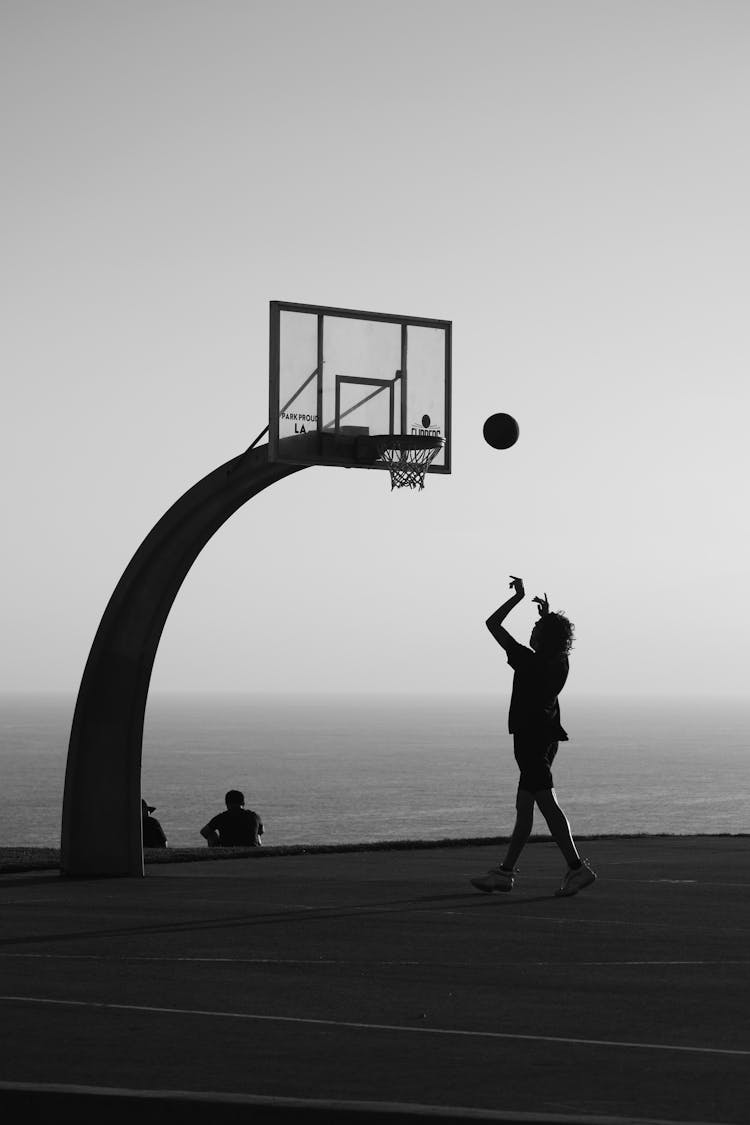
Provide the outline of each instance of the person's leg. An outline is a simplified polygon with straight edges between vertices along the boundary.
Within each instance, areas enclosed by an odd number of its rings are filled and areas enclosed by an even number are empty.
[[[554,789],[546,789],[535,792],[534,798],[547,823],[551,834],[571,868],[575,869],[581,866],[581,860],[571,833],[570,825],[564,812],[557,801]]]
[[[519,787],[516,799],[516,819],[514,827],[505,857],[501,866],[505,871],[513,871],[523,849],[530,836],[533,825],[535,799],[534,794]]]
[[[473,886],[484,893],[499,891],[508,892],[512,890],[514,883],[514,866],[531,832],[534,813],[534,794],[527,790],[521,789],[519,785],[516,801],[516,821],[506,855],[502,865],[491,869],[485,874],[470,880]]]

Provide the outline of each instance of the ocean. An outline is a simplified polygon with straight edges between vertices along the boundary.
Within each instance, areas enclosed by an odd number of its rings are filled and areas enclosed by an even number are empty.
[[[517,773],[506,728],[507,697],[496,697],[156,696],[149,700],[144,737],[142,789],[173,846],[202,846],[199,828],[224,807],[223,793],[237,787],[264,820],[266,845],[331,844],[416,838],[433,839],[504,835],[512,828]],[[750,715],[744,700],[563,699],[563,722],[572,740],[561,745],[554,769],[556,791],[576,833],[750,833]],[[0,846],[58,846],[66,755],[74,699],[60,696],[0,696]],[[547,831],[538,813],[535,830]]]

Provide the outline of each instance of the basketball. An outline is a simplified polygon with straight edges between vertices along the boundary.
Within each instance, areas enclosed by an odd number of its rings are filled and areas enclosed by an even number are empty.
[[[494,449],[507,449],[514,445],[519,436],[519,426],[515,419],[507,413],[496,413],[486,419],[483,429],[483,435],[486,442]]]

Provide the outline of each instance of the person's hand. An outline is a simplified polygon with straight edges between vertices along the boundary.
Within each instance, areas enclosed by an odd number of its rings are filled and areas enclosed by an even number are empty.
[[[540,617],[546,616],[549,612],[549,606],[546,593],[541,598],[537,596],[533,597],[533,602],[537,603]]]
[[[509,586],[514,590],[515,594],[521,597],[525,596],[524,584],[522,579],[511,575],[511,580]]]

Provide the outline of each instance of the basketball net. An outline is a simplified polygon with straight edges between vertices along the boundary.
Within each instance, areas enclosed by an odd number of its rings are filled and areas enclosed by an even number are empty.
[[[435,437],[388,435],[378,440],[378,448],[379,460],[386,464],[390,472],[392,489],[406,487],[413,489],[423,489],[426,472],[435,457],[443,445],[443,439]]]

